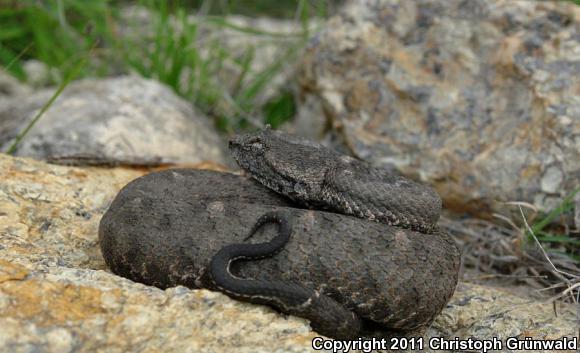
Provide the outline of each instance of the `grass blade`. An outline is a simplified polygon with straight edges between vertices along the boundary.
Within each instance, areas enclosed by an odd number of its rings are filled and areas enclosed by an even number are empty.
[[[267,31],[249,27],[238,25],[228,21],[224,17],[218,16],[206,16],[206,22],[212,24],[223,27],[235,30],[243,33],[257,35],[267,36],[272,37],[287,38],[304,37],[304,32],[287,33],[275,32]]]
[[[574,206],[573,200],[577,193],[580,192],[580,188],[577,188],[564,198],[561,204],[550,212],[540,221],[533,225],[532,230],[536,233],[540,232],[543,229],[555,219],[562,214],[571,210]]]
[[[35,125],[48,109],[60,95],[70,82],[75,78],[85,65],[89,58],[91,51],[90,53],[78,62],[78,63],[73,69],[61,83],[58,88],[48,101],[44,104],[42,108],[30,122],[23,131],[19,133],[16,137],[14,141],[8,149],[6,153],[12,155],[15,153],[18,145],[34,125]]]

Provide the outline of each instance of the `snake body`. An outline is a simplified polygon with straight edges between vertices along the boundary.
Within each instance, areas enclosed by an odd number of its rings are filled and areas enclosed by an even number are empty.
[[[267,242],[256,244],[234,244],[228,245],[219,250],[211,260],[209,276],[217,288],[219,290],[234,298],[258,304],[264,304],[273,306],[286,313],[299,316],[314,317],[326,316],[329,310],[335,313],[332,325],[328,328],[330,321],[320,325],[318,321],[313,322],[313,329],[324,333],[328,332],[337,337],[351,337],[352,331],[358,332],[361,328],[361,320],[354,314],[345,310],[339,303],[326,296],[321,296],[319,292],[301,285],[279,281],[269,281],[246,279],[239,278],[230,272],[231,264],[235,261],[242,260],[255,260],[271,257],[278,253],[290,239],[291,227],[282,212],[267,212],[259,218],[245,240],[251,238],[260,227],[269,222],[278,223],[278,236]]]
[[[235,136],[229,143],[230,150],[240,167],[265,186],[297,202],[309,207],[325,209],[391,225],[427,233],[435,232],[442,205],[439,195],[429,187],[383,169],[374,167],[364,162],[345,155],[341,155],[317,143],[267,128],[256,133]]]

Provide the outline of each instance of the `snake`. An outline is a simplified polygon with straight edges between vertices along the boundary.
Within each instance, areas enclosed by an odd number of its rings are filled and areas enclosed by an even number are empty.
[[[152,173],[132,181],[121,190],[101,220],[99,227],[99,241],[105,261],[114,273],[145,284],[166,288],[178,285],[219,291],[235,299],[270,306],[283,313],[306,318],[315,332],[332,338],[383,337],[406,334],[427,327],[441,311],[452,296],[458,279],[460,252],[452,238],[436,226],[442,204],[438,194],[429,187],[357,159],[341,154],[309,140],[269,129],[235,136],[229,142],[230,152],[246,175],[199,170],[171,169]]]

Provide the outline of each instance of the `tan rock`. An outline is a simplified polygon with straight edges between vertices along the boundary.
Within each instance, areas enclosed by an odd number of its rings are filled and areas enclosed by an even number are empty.
[[[436,331],[431,335],[449,337],[476,337],[480,339],[491,339],[495,337],[504,340],[510,337],[526,337],[546,339],[557,339],[564,336],[575,337],[578,333],[578,324],[575,319],[576,314],[573,306],[558,302],[554,304],[516,296],[504,290],[464,283],[460,283],[451,301],[432,327]]]
[[[313,333],[309,332],[307,321],[297,318],[284,319],[268,308],[257,306],[250,306],[229,299],[222,294],[201,290],[192,291],[183,287],[177,287],[165,291],[135,283],[102,271],[38,265],[22,266],[1,262],[0,267],[1,272],[18,270],[18,274],[30,271],[28,279],[16,278],[0,283],[0,339],[0,351],[25,352],[32,347],[43,352],[135,352],[144,350],[148,352],[226,352],[231,351],[246,352],[269,351],[274,344],[279,351],[290,352],[305,352]]]
[[[96,236],[101,216],[118,190],[131,180],[141,175],[142,172],[122,168],[111,170],[92,168],[80,169],[58,167],[26,159],[12,158],[0,153],[0,228],[2,239],[0,246],[3,259],[23,263],[41,263],[80,268],[104,269],[105,265],[98,249]]]
[[[278,314],[268,307],[239,302],[219,293],[176,287],[165,291],[133,282],[109,273],[106,269],[97,245],[97,225],[108,204],[122,186],[143,172],[125,169],[74,168],[50,165],[24,158],[13,158],[0,153],[0,352],[153,352],[312,352],[311,341],[316,335],[305,320]],[[575,313],[570,305],[558,304],[556,317],[552,305],[533,302],[489,288],[462,284],[445,310],[428,331],[426,336],[489,338],[523,335],[540,338],[555,338],[575,335]]]

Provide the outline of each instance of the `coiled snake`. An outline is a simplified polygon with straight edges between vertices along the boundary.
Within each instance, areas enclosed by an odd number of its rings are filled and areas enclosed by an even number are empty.
[[[189,170],[169,170],[151,174],[133,181],[121,191],[101,221],[99,232],[102,251],[108,266],[116,273],[140,282],[164,288],[177,285],[218,290],[238,299],[272,306],[283,312],[307,318],[315,330],[330,337],[347,339],[362,336],[380,336],[403,333],[429,324],[445,305],[453,293],[457,282],[460,254],[455,242],[435,226],[442,206],[439,196],[430,188],[332,151],[316,143],[267,129],[256,133],[234,137],[230,142],[230,150],[240,166],[254,178],[274,192],[247,178],[224,173]],[[276,223],[278,236],[268,236],[270,223]]]

